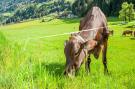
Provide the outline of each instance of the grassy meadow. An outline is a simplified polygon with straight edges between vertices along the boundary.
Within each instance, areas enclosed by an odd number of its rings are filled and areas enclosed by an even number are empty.
[[[0,26],[0,89],[135,89],[135,38],[130,36],[122,37],[122,31],[135,24],[135,20],[125,25],[121,25],[120,21],[115,18],[108,18],[109,28],[114,30],[114,36],[109,36],[108,46],[108,50],[107,54],[108,62],[109,75],[104,75],[103,68],[102,60],[102,56],[97,60],[92,56],[91,71],[90,75],[86,75],[84,64],[82,65],[80,70],[76,77],[72,79],[64,76],[63,73],[65,63],[64,48],[64,40],[68,39],[69,35],[60,36],[56,37],[44,38],[40,38],[49,35],[60,34],[79,30],[78,29],[79,23],[79,19],[62,19],[64,20],[55,19],[49,22],[41,22],[41,20],[37,20],[21,23],[4,26]]]

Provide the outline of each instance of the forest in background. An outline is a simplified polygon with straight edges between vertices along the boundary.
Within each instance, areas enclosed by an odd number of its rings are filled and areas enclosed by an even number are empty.
[[[8,24],[9,23],[15,23],[30,19],[39,18],[52,14],[56,18],[68,18],[81,17],[85,15],[90,8],[94,5],[96,5],[100,7],[105,14],[105,15],[109,17],[110,16],[118,16],[121,8],[121,4],[124,2],[133,3],[133,5],[135,4],[135,0],[3,0],[5,1],[0,1],[0,23]],[[134,7],[135,9],[135,6]]]

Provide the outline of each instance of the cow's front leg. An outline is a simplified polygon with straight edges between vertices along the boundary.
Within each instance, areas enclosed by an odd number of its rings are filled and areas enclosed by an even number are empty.
[[[90,66],[91,60],[90,55],[89,55],[86,62],[85,63],[85,69],[87,73],[90,73]]]
[[[104,74],[108,73],[107,62],[106,53],[107,55],[107,41],[103,43],[105,44],[102,45],[102,60],[104,67]]]

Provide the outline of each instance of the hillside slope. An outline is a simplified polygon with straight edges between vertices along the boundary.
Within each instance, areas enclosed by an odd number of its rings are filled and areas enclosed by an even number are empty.
[[[71,11],[71,5],[74,0],[3,0],[5,1],[0,1],[0,22],[3,23],[3,22],[6,23],[17,22],[27,19],[35,18],[39,18],[46,15],[51,13],[58,12],[58,13],[66,10],[67,11]]]
[[[24,6],[29,4],[38,3],[36,4],[43,3],[48,3],[56,1],[55,2],[61,1],[59,0],[0,0],[0,13],[7,12],[11,12],[18,8],[19,7]],[[74,0],[60,0],[62,1],[66,1],[73,2]]]

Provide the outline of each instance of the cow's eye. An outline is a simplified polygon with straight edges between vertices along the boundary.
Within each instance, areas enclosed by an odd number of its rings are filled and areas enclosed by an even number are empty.
[[[77,53],[79,52],[75,53],[75,55],[79,54]]]
[[[79,50],[75,52],[75,55],[78,55],[79,51]]]

